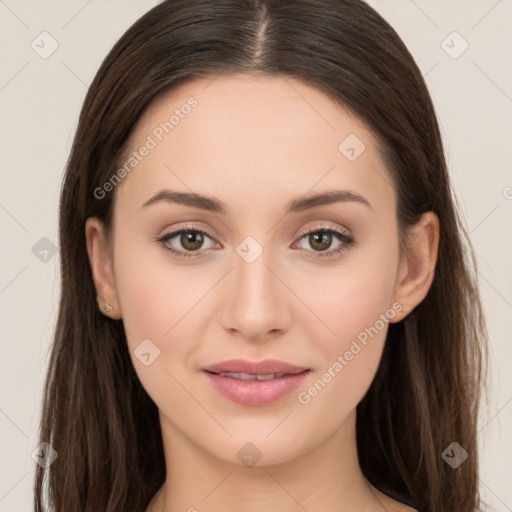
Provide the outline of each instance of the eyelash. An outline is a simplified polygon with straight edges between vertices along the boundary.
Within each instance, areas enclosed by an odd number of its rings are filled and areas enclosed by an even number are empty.
[[[340,255],[354,245],[355,241],[354,237],[346,234],[333,228],[323,227],[316,227],[304,233],[298,240],[301,240],[313,233],[321,233],[334,235],[333,236],[343,244],[338,248],[329,252],[325,251],[314,251],[316,255],[310,257],[317,258],[331,258]],[[209,238],[213,238],[206,232],[197,228],[188,227],[177,230],[164,235],[156,240],[162,247],[178,258],[198,258],[197,254],[202,252],[201,250],[195,251],[181,251],[174,249],[166,244],[167,241],[184,232],[187,233],[199,233]]]

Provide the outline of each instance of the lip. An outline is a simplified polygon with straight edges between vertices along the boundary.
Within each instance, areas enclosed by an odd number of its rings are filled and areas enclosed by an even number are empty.
[[[253,362],[240,359],[232,359],[210,366],[203,368],[203,371],[207,371],[215,373],[227,372],[236,373],[247,373],[257,375],[262,375],[276,373],[296,374],[308,370],[308,368],[296,366],[285,362],[273,359],[269,359],[258,362]]]
[[[244,360],[229,360],[201,369],[217,391],[234,402],[249,406],[263,406],[274,402],[287,395],[299,386],[311,370],[281,361],[270,359],[258,362],[252,362]],[[244,373],[258,375],[266,375],[276,373],[282,373],[286,375],[266,380],[243,380],[227,376],[218,375],[218,373]]]

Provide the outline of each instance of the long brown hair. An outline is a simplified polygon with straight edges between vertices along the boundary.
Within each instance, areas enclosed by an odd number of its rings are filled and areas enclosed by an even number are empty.
[[[477,416],[486,360],[487,334],[476,281],[476,264],[470,241],[453,198],[436,114],[420,70],[396,32],[379,14],[361,0],[167,0],[150,10],[127,30],[104,60],[86,95],[64,177],[60,207],[61,299],[43,399],[40,439],[55,448],[59,458],[46,469],[38,466],[35,481],[35,510],[65,512],[143,512],[167,476],[157,407],[138,380],[129,355],[122,321],[109,320],[99,312],[86,249],[84,224],[87,218],[95,215],[111,226],[114,192],[100,198],[93,192],[108,180],[119,166],[135,123],[158,94],[192,78],[226,76],[244,72],[293,77],[308,83],[351,110],[371,128],[379,141],[397,196],[398,227],[402,242],[407,227],[417,221],[423,212],[434,211],[440,219],[440,244],[433,283],[425,299],[401,322],[390,325],[381,363],[370,389],[357,407],[357,447],[362,471],[373,485],[390,496],[428,512],[473,512],[479,508],[477,445]],[[442,453],[455,440],[469,455],[456,470],[443,459]]]

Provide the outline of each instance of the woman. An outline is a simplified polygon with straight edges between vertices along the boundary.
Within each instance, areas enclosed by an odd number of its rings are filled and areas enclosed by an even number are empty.
[[[148,12],[123,35],[102,64],[84,102],[62,189],[60,219],[62,298],[44,397],[41,437],[59,456],[36,474],[36,510],[76,511],[365,510],[476,511],[479,506],[476,424],[486,338],[471,247],[454,205],[435,111],[419,69],[397,33],[364,1],[168,0]]]

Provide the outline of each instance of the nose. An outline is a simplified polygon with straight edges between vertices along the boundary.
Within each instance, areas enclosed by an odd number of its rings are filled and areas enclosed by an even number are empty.
[[[278,265],[271,259],[271,250],[265,250],[253,261],[249,258],[245,258],[242,252],[234,254],[234,267],[230,274],[229,283],[224,290],[225,296],[222,302],[223,310],[221,315],[223,327],[230,332],[253,342],[263,341],[267,339],[273,339],[279,333],[287,330],[291,322],[292,294],[283,282],[285,279],[279,275]]]

